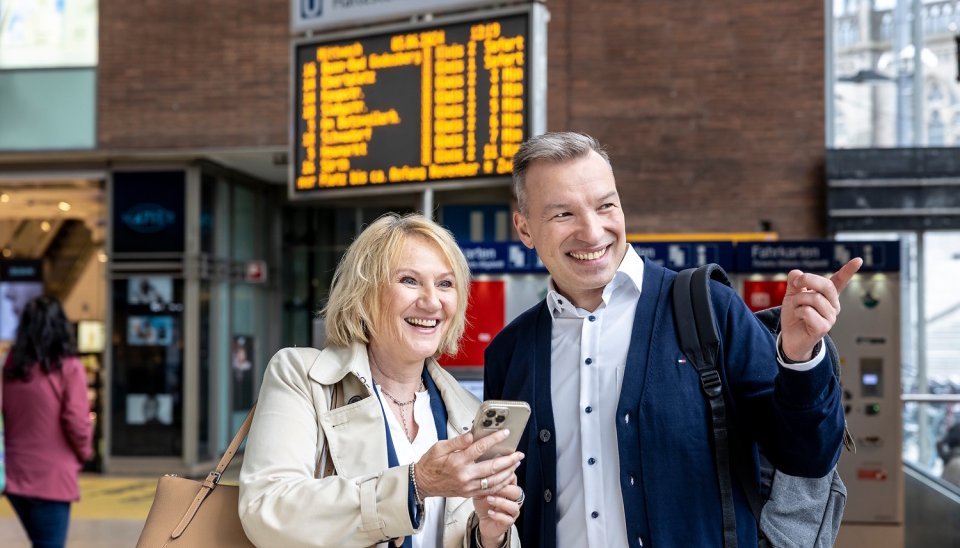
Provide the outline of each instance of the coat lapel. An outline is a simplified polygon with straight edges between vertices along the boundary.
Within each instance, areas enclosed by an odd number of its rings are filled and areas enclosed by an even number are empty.
[[[349,347],[343,348],[328,347],[322,351],[320,356],[310,369],[308,375],[312,381],[314,405],[316,409],[328,409],[319,413],[318,418],[336,468],[338,475],[353,478],[378,473],[388,467],[384,416],[379,402],[370,389],[370,371],[365,345],[355,343]],[[342,380],[344,391],[344,406],[330,410],[331,387]],[[317,440],[318,456],[322,446],[321,440]]]

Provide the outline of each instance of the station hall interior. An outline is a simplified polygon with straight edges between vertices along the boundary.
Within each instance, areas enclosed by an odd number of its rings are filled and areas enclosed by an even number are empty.
[[[482,398],[483,351],[500,329],[546,296],[548,274],[535,252],[523,246],[513,226],[512,159],[521,141],[548,131],[581,131],[606,146],[624,207],[628,240],[641,255],[674,270],[718,262],[752,310],[780,304],[793,267],[828,275],[854,255],[866,262],[843,295],[843,314],[831,334],[840,349],[845,416],[859,450],[842,454],[838,468],[849,492],[837,547],[960,546],[960,487],[943,479],[942,439],[960,420],[960,14],[959,0],[826,0],[820,3],[751,1],[716,6],[687,1],[395,0],[391,2],[269,0],[240,4],[217,0],[0,0],[0,352],[10,349],[23,302],[44,293],[62,301],[85,369],[95,433],[94,456],[84,467],[84,488],[98,494],[97,482],[136,481],[137,510],[98,510],[92,501],[79,513],[70,546],[95,546],[115,526],[135,541],[151,497],[150,479],[164,473],[203,477],[215,464],[254,403],[270,356],[285,346],[324,346],[323,308],[338,261],[360,231],[385,213],[421,212],[452,231],[471,266],[469,325],[460,353],[440,361],[462,384]],[[11,510],[0,505],[0,545],[24,543]]]

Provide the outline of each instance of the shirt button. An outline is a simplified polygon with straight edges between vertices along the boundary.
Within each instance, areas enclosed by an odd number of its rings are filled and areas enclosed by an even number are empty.
[[[590,413],[592,413],[592,409],[593,410],[591,406],[587,406],[585,409],[585,412],[589,414]]]
[[[599,513],[597,511],[593,511],[591,514],[591,517],[595,519],[599,517]]]
[[[629,424],[630,418],[630,414],[628,413],[627,412],[624,416],[624,422],[627,424]]]
[[[585,364],[588,365],[592,364],[593,362],[592,358],[589,358],[589,357],[585,359]]]
[[[631,486],[635,484],[635,479],[632,475],[631,477],[630,475],[629,480]]]
[[[544,443],[548,442],[551,438],[551,434],[549,430],[546,429],[542,429],[539,433],[539,437],[540,441]]]
[[[596,321],[596,317],[594,315],[590,315],[588,318],[588,320],[592,322]]]
[[[550,489],[546,489],[543,494],[543,499],[544,497],[545,502],[549,503],[552,499],[552,493]]]
[[[587,462],[590,465],[594,465],[596,461],[596,459],[592,457],[588,459]]]

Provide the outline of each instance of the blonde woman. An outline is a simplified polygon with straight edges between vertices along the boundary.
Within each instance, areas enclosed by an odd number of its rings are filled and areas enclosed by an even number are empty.
[[[455,353],[464,328],[469,281],[467,262],[449,232],[420,215],[401,216],[390,214],[371,224],[350,246],[335,273],[325,315],[328,347],[319,353],[308,349],[283,349],[275,355],[267,368],[240,475],[240,515],[246,535],[258,546],[384,546],[431,547],[478,546],[485,548],[518,545],[513,527],[524,499],[514,473],[524,455],[518,452],[482,462],[474,462],[489,446],[506,437],[503,433],[474,442],[469,431],[479,402],[435,362],[438,355]],[[334,388],[342,389],[344,405],[330,410]],[[336,474],[321,478],[327,449]]]

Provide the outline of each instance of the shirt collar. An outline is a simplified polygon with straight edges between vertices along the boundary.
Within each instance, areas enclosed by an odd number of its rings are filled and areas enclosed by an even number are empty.
[[[620,289],[633,289],[634,298],[639,295],[642,285],[644,266],[643,260],[635,250],[632,245],[628,243],[626,253],[610,283],[604,288],[602,296],[603,306],[608,304],[611,298],[620,293]],[[554,281],[551,276],[548,286],[547,302],[552,315],[555,319],[565,310],[574,315],[579,315],[571,302],[557,291]]]

